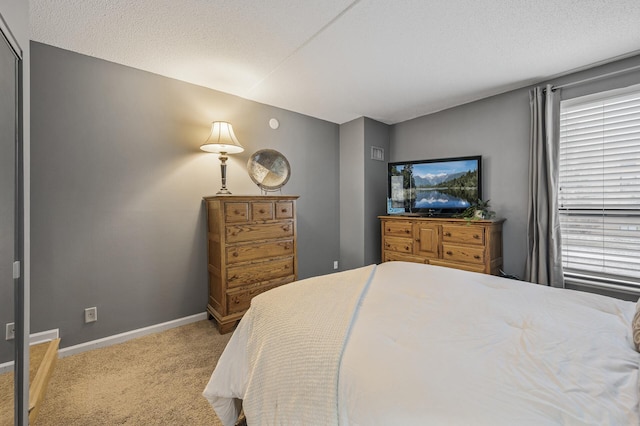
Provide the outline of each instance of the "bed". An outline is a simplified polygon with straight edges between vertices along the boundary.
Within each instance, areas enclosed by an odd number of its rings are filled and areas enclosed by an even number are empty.
[[[235,331],[203,393],[225,425],[233,425],[238,418],[241,400],[248,425],[295,424],[389,425],[394,424],[413,425],[436,424],[459,425],[548,425],[553,424],[638,425],[638,368],[640,357],[633,340],[632,322],[640,323],[634,303],[593,294],[547,287],[509,279],[435,266],[401,262],[390,262],[294,282],[257,296]]]

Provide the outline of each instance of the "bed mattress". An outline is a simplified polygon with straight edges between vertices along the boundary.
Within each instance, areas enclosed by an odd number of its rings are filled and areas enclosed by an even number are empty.
[[[481,274],[434,266],[400,262],[389,262],[377,266],[354,307],[353,317],[345,336],[338,367],[336,408],[338,415],[334,423],[346,425],[398,424],[411,425],[437,424],[458,425],[545,425],[559,424],[638,425],[638,366],[640,354],[634,349],[630,326],[635,310],[634,303],[598,295],[543,286]],[[248,383],[253,373],[247,350],[252,325],[243,319],[222,356],[204,393],[225,424],[233,424],[238,414],[234,399],[244,399]],[[262,417],[255,413],[247,419],[249,424],[297,424],[296,418]],[[290,392],[296,392],[295,383],[285,385]],[[322,336],[322,326],[318,325],[317,336]]]

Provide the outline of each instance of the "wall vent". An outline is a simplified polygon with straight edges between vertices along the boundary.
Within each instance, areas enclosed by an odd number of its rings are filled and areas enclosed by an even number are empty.
[[[384,161],[384,148],[372,146],[371,149],[371,159],[374,160],[380,161]]]

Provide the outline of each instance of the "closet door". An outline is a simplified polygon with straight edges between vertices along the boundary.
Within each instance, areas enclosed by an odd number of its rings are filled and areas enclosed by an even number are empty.
[[[28,333],[26,324],[25,305],[26,294],[23,284],[23,208],[21,114],[22,107],[21,60],[21,51],[0,15],[0,322],[2,334],[0,341],[0,363],[14,360],[14,425],[28,425]],[[14,323],[15,336],[13,340],[5,340],[6,324]]]

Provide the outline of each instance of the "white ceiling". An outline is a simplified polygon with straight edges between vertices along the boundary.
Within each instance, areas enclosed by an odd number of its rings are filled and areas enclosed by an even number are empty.
[[[30,0],[31,38],[36,41],[178,79],[340,124],[364,116],[391,124],[548,79],[553,76],[640,51],[640,0],[178,0]]]

